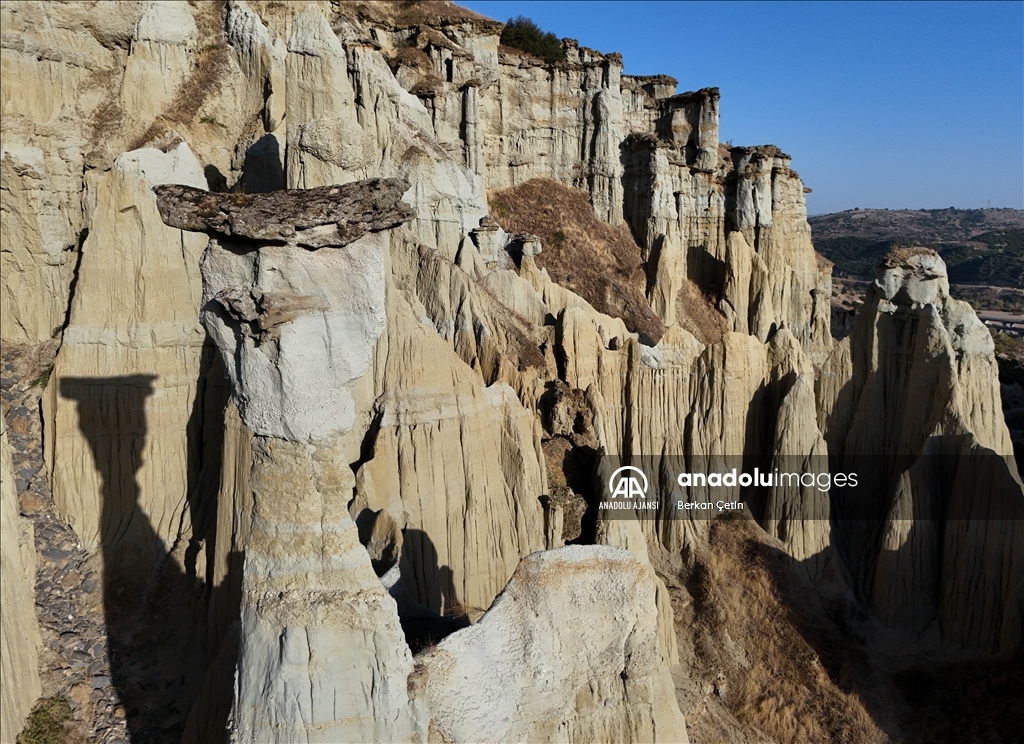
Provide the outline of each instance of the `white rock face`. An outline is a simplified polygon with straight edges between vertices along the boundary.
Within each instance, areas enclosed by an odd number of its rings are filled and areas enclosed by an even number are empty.
[[[503,741],[561,742],[687,742],[686,728],[675,700],[672,681],[659,644],[652,576],[632,554],[618,547],[569,546],[531,555],[522,562],[504,590],[478,624],[449,636],[421,659],[423,680],[432,715],[432,726],[444,742]]]
[[[168,549],[177,538],[189,486],[188,425],[193,412],[205,333],[197,321],[202,291],[197,265],[207,238],[165,226],[159,215],[152,186],[165,183],[205,186],[202,168],[184,143],[166,153],[150,148],[122,154],[97,185],[89,238],[85,241],[75,297],[52,376],[49,430],[53,439],[46,456],[52,468],[54,502],[88,549],[95,549],[104,541],[129,544],[152,526]],[[138,450],[137,458],[123,458],[123,451]]]
[[[913,307],[920,307],[927,304],[938,305],[949,299],[949,284],[945,265],[941,258],[932,251],[923,249],[910,249],[903,252],[897,252],[893,258],[886,262],[886,270],[882,271],[876,279],[874,285],[878,296],[894,305],[909,305]]]
[[[13,742],[22,729],[25,719],[41,692],[39,665],[40,632],[35,613],[35,568],[36,558],[32,525],[20,516],[11,457],[6,427],[0,422],[0,526],[3,534],[0,543],[0,569],[3,575],[0,602],[0,741]]]
[[[308,250],[297,245],[265,246],[243,253],[239,246],[212,241],[203,259],[204,301],[203,321],[215,342],[226,356],[226,368],[231,379],[239,409],[246,426],[258,434],[300,441],[311,441],[352,428],[355,414],[350,388],[369,366],[373,344],[384,328],[384,255],[387,239],[370,234],[341,249]],[[274,298],[292,318],[254,334],[240,335],[239,324],[214,297],[228,289],[252,297]]]
[[[242,596],[240,643],[230,730],[231,741],[246,744],[290,744],[294,742],[426,742],[427,713],[408,682],[414,663],[399,624],[396,606],[377,578],[340,495],[352,489],[352,473],[333,440],[307,444],[258,437],[253,441],[252,510],[237,516],[254,521],[247,543]]]
[[[193,53],[198,37],[198,31],[190,6],[183,0],[171,0],[167,2],[150,2],[145,5],[145,9],[135,28],[122,82],[120,96],[123,109],[136,121],[148,121],[162,112],[172,102],[192,71],[196,62]]]
[[[434,732],[452,740],[681,741],[685,736],[665,670],[675,659],[671,604],[645,556],[674,555],[704,538],[707,522],[657,519],[637,523],[600,520],[596,540],[629,549],[633,558],[606,546],[525,556],[563,543],[561,512],[540,504],[550,494],[544,440],[574,435],[575,415],[545,430],[542,399],[556,380],[583,400],[597,446],[624,456],[683,453],[774,458],[802,454],[958,452],[964,464],[952,473],[909,467],[872,519],[884,528],[861,562],[875,571],[863,592],[890,625],[919,627],[903,607],[926,607],[949,637],[977,647],[1014,650],[1020,643],[1021,533],[1012,520],[960,520],[928,533],[909,527],[930,503],[923,486],[944,481],[948,506],[1003,515],[1019,483],[995,454],[1005,454],[989,335],[967,306],[951,300],[935,260],[912,256],[878,279],[878,303],[860,338],[828,350],[829,270],[814,259],[801,181],[777,148],[720,148],[717,90],[675,96],[675,80],[623,76],[620,58],[569,45],[569,64],[552,69],[498,50],[498,26],[484,20],[415,29],[339,16],[349,5],[230,2],[224,10],[199,3],[3,3],[2,333],[4,340],[39,341],[70,319],[47,400],[47,447],[59,508],[89,546],[109,535],[127,547],[138,527],[151,524],[167,548],[179,537],[199,541],[217,599],[196,604],[207,613],[211,670],[186,732],[198,743],[224,734],[213,709],[233,704],[231,736],[238,741],[422,741]],[[648,264],[650,305],[670,328],[654,348],[553,280],[533,260],[542,243],[530,240],[518,267],[504,249],[509,236],[489,221],[486,188],[504,188],[536,176],[585,188],[600,218],[633,228]],[[416,217],[409,225],[337,250],[213,242],[198,273],[205,238],[160,225],[149,187],[155,183],[216,184],[218,174],[245,193],[401,175]],[[394,603],[379,586],[355,524],[367,514],[404,532],[400,571],[409,594],[434,609],[484,610],[512,580],[483,623],[449,637],[418,670],[405,644]],[[227,407],[214,535],[189,532],[190,433],[222,425],[203,403],[220,381],[204,369],[200,315],[223,356],[241,411]],[[814,488],[776,488],[763,506],[761,525],[806,565],[855,536],[797,519],[823,502]],[[732,332],[706,347],[680,326],[681,290],[690,279],[718,293]],[[437,79],[410,94],[425,73],[395,58],[413,43]],[[235,596],[238,556],[245,554],[241,617],[224,597]],[[695,499],[658,475],[659,496]],[[125,485],[104,517],[101,505],[112,483]],[[250,304],[269,322],[232,318]],[[116,156],[140,138],[162,146]],[[203,478],[216,479],[216,460],[207,460]],[[68,289],[81,256],[74,304]]]
[[[545,547],[543,512],[537,497],[547,491],[540,445],[541,430],[535,416],[521,404],[512,388],[498,381],[488,387],[467,361],[479,369],[501,354],[495,349],[501,328],[483,311],[474,318],[447,313],[454,308],[471,312],[477,298],[465,287],[452,286],[462,274],[455,266],[430,262],[423,269],[421,286],[430,288],[437,305],[434,317],[453,319],[443,337],[423,319],[428,313],[409,286],[390,278],[388,290],[387,328],[376,348],[372,411],[378,424],[367,436],[373,454],[357,469],[355,494],[350,509],[353,515],[384,509],[407,534],[401,558],[405,588],[422,604],[438,611],[460,604],[485,609],[499,592],[524,556]],[[494,329],[476,346],[474,330],[486,323]],[[395,250],[391,257],[395,271],[400,258],[408,255]],[[453,341],[463,350],[462,356],[451,347]]]
[[[384,328],[384,259],[387,237],[354,234],[352,242],[311,251],[290,242],[284,245],[253,240],[210,241],[203,258],[204,321],[225,362],[242,421],[257,434],[252,440],[251,499],[235,500],[234,523],[247,523],[234,694],[229,731],[233,742],[356,741],[425,741],[427,715],[407,681],[414,668],[394,603],[377,578],[347,508],[355,481],[340,437],[351,428],[354,419],[350,388],[369,366],[373,344]],[[189,729],[196,738],[205,727],[197,711]],[[400,186],[394,185],[388,195],[392,204],[398,200]],[[260,228],[276,228],[271,214]]]

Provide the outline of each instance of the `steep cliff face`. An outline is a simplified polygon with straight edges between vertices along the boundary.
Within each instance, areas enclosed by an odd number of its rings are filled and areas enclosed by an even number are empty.
[[[31,525],[20,516],[10,449],[5,425],[0,424],[0,493],[3,537],[0,557],[4,577],[0,621],[0,638],[2,681],[2,716],[0,720],[0,740],[14,741],[41,690],[38,667],[40,638],[34,611],[35,551]]]
[[[863,476],[862,490],[834,502],[839,543],[863,593],[885,624],[922,631],[937,620],[944,635],[966,644],[1013,653],[1021,647],[1020,595],[1024,556],[1020,530],[1024,496],[1001,406],[992,337],[967,303],[951,299],[944,261],[928,248],[895,249],[883,262],[852,334],[838,345],[824,367],[819,383],[820,419],[831,457],[858,469]]]
[[[485,28],[473,34],[464,24],[454,24],[430,35],[401,27],[392,29],[386,40],[398,80],[409,82],[411,91],[428,76],[433,82],[424,102],[431,111],[434,137],[450,151],[463,154],[463,163],[481,175],[486,189],[502,189],[541,177],[588,190],[596,216],[612,225],[627,224],[641,247],[647,270],[650,305],[667,326],[676,323],[680,295],[688,278],[719,297],[730,275],[734,280],[721,308],[735,331],[756,334],[763,342],[776,328],[788,327],[818,362],[830,347],[828,299],[831,293],[829,269],[815,262],[806,215],[803,185],[790,167],[790,157],[774,147],[728,148],[718,142],[718,89],[675,95],[675,82],[669,77],[646,78],[623,75],[621,57],[567,44],[566,63],[553,69],[528,55],[497,49],[497,31]],[[752,270],[747,259],[728,250],[726,236],[735,231],[743,235],[759,259]],[[426,57],[402,53],[407,48],[421,51]]]
[[[942,636],[973,647],[1010,652],[1020,648],[1021,515],[989,342],[970,309],[950,298],[938,265],[919,256],[893,258],[852,336],[834,347],[828,332],[830,268],[811,248],[802,183],[777,147],[727,148],[718,142],[718,90],[676,94],[672,78],[624,76],[621,59],[566,42],[567,62],[554,67],[498,46],[501,25],[449,5],[232,3],[3,4],[3,339],[37,343],[55,332],[61,346],[43,402],[43,431],[56,511],[105,565],[118,596],[166,597],[196,621],[189,637],[202,662],[170,700],[178,711],[165,729],[187,741],[424,740],[680,741],[687,735],[668,675],[696,642],[672,617],[677,578],[708,556],[709,520],[660,510],[641,519],[620,519],[599,508],[612,460],[643,464],[659,501],[743,500],[743,489],[678,485],[676,467],[699,463],[833,463],[841,470],[864,454],[876,456],[865,503],[801,485],[777,485],[748,504],[766,540],[784,549],[804,580],[842,585],[849,570],[860,599],[887,624],[917,634],[938,618]],[[131,709],[97,740],[153,733]],[[542,670],[558,683],[537,699]],[[186,589],[163,595],[169,573]],[[954,453],[953,468],[923,457]],[[104,684],[125,698],[126,678]],[[596,634],[580,646],[577,625]]]

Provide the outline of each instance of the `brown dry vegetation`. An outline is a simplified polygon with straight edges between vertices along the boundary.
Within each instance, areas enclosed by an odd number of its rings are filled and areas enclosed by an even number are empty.
[[[434,98],[438,92],[443,90],[444,84],[440,77],[434,74],[428,74],[420,78],[409,91],[414,95],[419,97]]]
[[[231,50],[224,38],[221,19],[225,1],[201,2],[192,0],[191,5],[199,33],[200,47],[193,70],[181,86],[173,101],[162,114],[156,117],[149,127],[131,142],[126,149],[131,150],[157,143],[167,147],[170,143],[161,141],[175,125],[188,125],[193,123],[203,103],[217,92],[231,70]]]
[[[714,687],[715,697],[749,733],[757,732],[775,742],[858,744],[887,741],[886,734],[875,724],[861,697],[870,672],[859,644],[833,617],[840,611],[818,598],[799,572],[794,560],[772,544],[749,518],[713,521],[707,553],[700,556],[686,578],[689,604],[680,591],[671,591],[683,655],[692,643],[691,676],[707,678]],[[706,699],[702,707],[689,711],[688,725],[694,741],[716,741],[733,736],[721,719],[713,720]]]
[[[595,216],[586,192],[546,179],[532,179],[518,186],[491,193],[489,199],[492,211],[504,228],[512,232],[527,232],[539,235],[544,249],[535,259],[538,266],[547,270],[552,280],[578,294],[600,312],[622,319],[630,331],[647,335],[654,343],[665,333],[661,322],[651,309],[645,297],[646,277],[638,246],[627,229],[604,224]]]
[[[167,133],[170,126],[176,124],[186,125],[192,123],[200,108],[207,98],[215,93],[230,70],[230,47],[221,39],[202,48],[198,54],[195,68],[182,85],[174,100],[162,114],[138,137],[126,148],[132,150],[151,144]]]
[[[424,50],[413,46],[406,46],[397,48],[394,55],[388,60],[393,70],[397,70],[399,66],[404,66],[424,72],[432,71],[433,67],[431,60]]]
[[[470,22],[476,25],[493,26],[495,31],[499,30],[502,24],[478,13],[445,0],[406,0],[392,1],[369,0],[366,2],[338,3],[339,8],[343,13],[353,15],[358,18],[379,23],[384,22],[400,27],[423,25],[440,25]]]
[[[729,329],[726,319],[715,308],[712,299],[700,290],[695,283],[688,279],[683,284],[676,298],[676,321],[678,325],[692,334],[705,345],[715,344]]]

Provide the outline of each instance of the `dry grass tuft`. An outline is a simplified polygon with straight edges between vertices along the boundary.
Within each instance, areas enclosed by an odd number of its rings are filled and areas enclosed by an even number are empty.
[[[408,67],[419,71],[425,74],[433,71],[433,65],[429,57],[424,50],[413,46],[405,46],[397,49],[392,57],[388,60],[393,70],[397,70],[401,66]]]
[[[464,618],[471,622],[475,622],[479,620],[486,611],[486,609],[471,605],[455,598],[450,598],[445,602],[444,614],[446,617],[457,618]]]
[[[684,631],[700,641],[694,647],[704,669],[718,670],[719,680],[715,683],[724,704],[743,725],[773,741],[848,744],[886,741],[885,735],[873,721],[859,695],[842,685],[863,677],[858,649],[833,625],[821,619],[829,614],[822,605],[806,612],[812,591],[796,579],[794,560],[759,537],[759,530],[750,519],[715,520],[710,527],[709,552],[690,576],[689,589],[694,599],[693,621]]]
[[[104,94],[100,103],[93,112],[90,124],[90,141],[94,146],[104,139],[110,137],[111,133],[120,130],[124,123],[125,113],[120,105],[118,93],[120,79],[119,71],[113,68],[92,71],[87,79],[86,87],[101,89]]]
[[[729,329],[726,319],[716,310],[712,298],[701,291],[695,283],[687,278],[676,298],[676,323],[706,345],[715,344]]]
[[[71,736],[66,725],[72,718],[72,710],[65,697],[42,698],[37,701],[27,719],[22,733],[17,736],[17,744],[70,744],[78,739]]]
[[[431,73],[424,76],[417,81],[410,90],[413,95],[423,98],[435,98],[438,92],[443,91],[444,84],[440,77]]]
[[[543,251],[535,259],[538,266],[547,270],[552,280],[578,294],[600,312],[622,319],[631,332],[647,335],[655,343],[664,333],[664,326],[651,309],[645,297],[646,278],[639,248],[628,230],[601,222],[594,214],[586,192],[560,184],[552,180],[537,178],[508,189],[494,192],[490,197],[491,210],[507,231],[534,233],[542,239]]]

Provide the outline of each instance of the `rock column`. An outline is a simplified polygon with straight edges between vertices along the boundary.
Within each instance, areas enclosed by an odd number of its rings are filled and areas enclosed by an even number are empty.
[[[379,233],[411,219],[412,213],[399,199],[407,185],[393,180],[371,180],[341,186],[253,195],[215,194],[179,185],[157,189],[161,215],[168,224],[213,235],[203,257],[203,322],[222,354],[242,420],[253,432],[252,511],[235,517],[250,523],[250,538],[245,548],[239,653],[230,726],[234,742],[425,741],[427,716],[424,706],[409,692],[413,661],[399,623],[396,606],[377,578],[346,508],[355,480],[338,444],[355,419],[350,388],[369,366],[372,345],[384,328],[384,255],[387,237]]]

